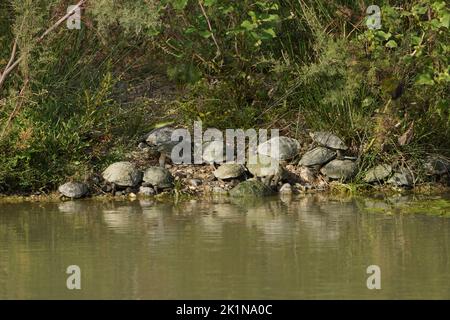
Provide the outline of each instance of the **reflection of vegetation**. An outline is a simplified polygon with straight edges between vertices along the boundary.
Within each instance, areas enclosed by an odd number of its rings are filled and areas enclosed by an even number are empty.
[[[450,201],[445,199],[433,199],[431,200],[424,200],[408,201],[403,203],[397,204],[391,203],[386,200],[372,201],[372,204],[369,206],[365,206],[364,209],[369,212],[387,214],[417,214],[435,216],[450,218]]]

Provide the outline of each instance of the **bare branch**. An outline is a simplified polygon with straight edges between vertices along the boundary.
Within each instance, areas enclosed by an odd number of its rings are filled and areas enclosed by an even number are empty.
[[[22,59],[22,57],[17,58],[14,62],[17,46],[17,38],[16,38],[10,60],[5,68],[4,72],[0,74],[0,91],[2,88],[3,84],[7,77],[11,72],[13,70],[17,67]],[[56,22],[41,35],[37,40],[38,43],[42,41],[45,37],[55,29],[62,23],[75,13],[75,11],[81,7],[81,6],[87,2],[87,0],[80,0],[70,11]]]

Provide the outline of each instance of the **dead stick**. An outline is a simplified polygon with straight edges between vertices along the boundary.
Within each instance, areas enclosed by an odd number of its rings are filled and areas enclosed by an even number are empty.
[[[39,37],[37,41],[38,43],[42,41],[47,35],[55,29],[62,23],[72,15],[74,14],[76,10],[80,8],[87,0],[81,0],[74,6],[72,10],[71,10],[49,28]],[[23,57],[19,57],[13,64],[9,65],[11,63],[8,63],[8,64],[0,78],[0,91],[6,78],[11,72],[19,64]],[[13,49],[15,55],[16,46],[16,42],[15,45]]]

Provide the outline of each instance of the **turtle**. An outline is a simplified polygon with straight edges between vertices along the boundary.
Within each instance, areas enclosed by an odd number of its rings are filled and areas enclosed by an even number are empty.
[[[343,159],[343,151],[349,150],[346,144],[338,137],[332,133],[330,132],[320,131],[318,132],[311,132],[310,135],[313,141],[321,145],[330,149],[336,150],[338,160],[339,159]]]
[[[336,152],[327,148],[323,147],[317,147],[305,153],[302,157],[299,163],[299,165],[304,166],[311,166],[322,165],[330,161],[334,158],[336,157]]]
[[[293,158],[298,155],[298,151],[300,147],[299,141],[295,139],[283,136],[281,136],[272,138],[265,142],[260,144],[258,147],[258,153],[265,156],[272,157],[278,160],[289,160]]]
[[[154,188],[155,192],[161,189],[165,189],[173,187],[174,178],[171,173],[167,169],[157,166],[153,166],[146,169],[143,176],[144,186],[150,185]]]
[[[136,187],[142,180],[142,172],[137,169],[131,162],[123,161],[114,163],[109,166],[103,171],[102,176],[106,181],[112,185],[112,191],[114,195],[115,193],[116,187]]]
[[[202,155],[203,161],[212,165],[216,169],[216,164],[224,163],[227,158],[227,153],[228,155],[232,154],[234,158],[234,149],[223,141],[221,140],[213,140],[215,141],[205,142],[202,146]]]
[[[247,163],[247,168],[252,175],[258,180],[263,180],[261,181],[270,186],[277,186],[279,181],[284,180],[287,176],[287,171],[283,168],[278,160],[260,154],[257,156],[256,161],[254,161]]]
[[[87,185],[83,183],[73,182],[68,182],[64,184],[60,186],[59,185],[58,191],[61,193],[62,197],[68,197],[66,198],[76,199],[81,198],[87,194],[88,193],[88,189]]]
[[[365,175],[364,180],[367,183],[381,182],[388,178],[391,174],[392,172],[392,168],[390,165],[380,164],[368,170]]]
[[[167,156],[170,157],[173,147],[179,143],[179,141],[172,141],[172,135],[175,130],[174,128],[167,126],[163,127],[159,128],[153,130],[149,133],[143,137],[143,141],[140,141],[140,145],[142,149],[142,143],[144,142],[153,150],[159,153],[159,165],[164,168]]]
[[[331,179],[335,179],[345,181],[351,179],[355,175],[357,168],[357,163],[353,161],[349,160],[343,160],[335,159],[324,166],[320,171],[322,174]]]
[[[223,164],[213,172],[214,176],[219,180],[234,179],[238,178],[244,175],[246,171],[245,167],[243,165],[239,164],[229,163],[225,163],[227,164]]]

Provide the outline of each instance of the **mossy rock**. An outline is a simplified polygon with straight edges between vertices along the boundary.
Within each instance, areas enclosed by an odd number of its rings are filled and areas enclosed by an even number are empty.
[[[234,197],[261,197],[273,195],[274,191],[268,186],[260,181],[252,179],[242,182],[235,187],[230,191],[230,195]]]

